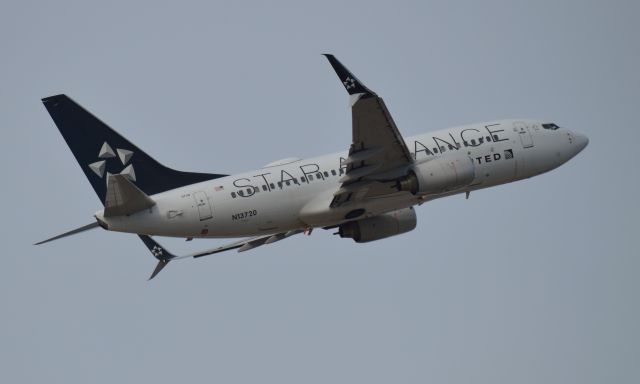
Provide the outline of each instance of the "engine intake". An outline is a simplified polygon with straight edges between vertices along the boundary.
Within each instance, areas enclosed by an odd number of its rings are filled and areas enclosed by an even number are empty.
[[[407,175],[401,178],[396,181],[396,186],[399,191],[407,191],[415,195],[432,194],[442,193],[457,189],[471,184],[475,177],[475,167],[471,158],[467,157],[443,157],[430,160],[414,165]]]
[[[343,238],[352,238],[355,242],[362,243],[378,240],[408,232],[416,228],[417,220],[413,206],[372,217],[345,223],[339,226],[339,235]]]

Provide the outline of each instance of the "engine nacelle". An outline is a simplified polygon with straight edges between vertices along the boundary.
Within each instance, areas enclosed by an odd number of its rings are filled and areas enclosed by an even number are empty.
[[[475,167],[471,158],[467,157],[457,157],[449,156],[430,160],[414,165],[407,175],[399,179],[396,184],[399,191],[408,191],[415,195],[432,194],[442,193],[458,189],[471,184],[475,177]]]
[[[342,224],[339,228],[339,235],[343,238],[352,238],[356,242],[363,243],[386,238],[408,232],[414,229],[417,223],[417,218],[413,207],[410,207],[390,212],[376,216]]]

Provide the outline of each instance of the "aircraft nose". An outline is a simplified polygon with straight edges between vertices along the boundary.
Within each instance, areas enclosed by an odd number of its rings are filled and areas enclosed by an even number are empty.
[[[565,145],[566,151],[566,161],[572,158],[582,151],[588,144],[589,140],[587,136],[583,134],[573,131],[568,131],[566,132],[568,140]]]
[[[573,134],[574,138],[574,143],[576,146],[576,150],[577,148],[576,154],[583,150],[588,144],[589,140],[587,136],[583,134],[574,132]]]

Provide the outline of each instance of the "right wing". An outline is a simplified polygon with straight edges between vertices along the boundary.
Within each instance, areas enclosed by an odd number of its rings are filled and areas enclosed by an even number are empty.
[[[345,174],[340,180],[341,184],[331,203],[331,207],[336,207],[371,195],[370,190],[377,188],[377,195],[381,195],[396,193],[387,182],[394,177],[401,176],[401,172],[413,162],[413,158],[402,137],[382,98],[362,84],[345,66],[332,55],[325,54],[350,96],[352,112],[352,141],[347,159],[343,164],[346,168]]]
[[[197,258],[214,254],[238,248],[238,252],[242,252],[264,245],[273,243],[303,232],[303,230],[291,230],[293,231],[284,232],[276,234],[264,235],[242,240],[215,248],[186,255],[178,256],[173,254],[154,240],[149,235],[138,235],[157,260],[158,258],[158,263],[149,280],[153,279],[171,260],[175,260],[187,258]]]

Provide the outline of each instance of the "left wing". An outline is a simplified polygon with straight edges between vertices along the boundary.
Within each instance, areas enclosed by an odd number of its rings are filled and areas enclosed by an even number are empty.
[[[383,195],[396,193],[390,180],[401,175],[400,173],[413,162],[413,158],[402,137],[382,98],[369,89],[361,82],[339,61],[333,55],[325,54],[350,96],[352,112],[352,141],[347,159],[343,164],[347,166],[344,176],[340,179],[341,185],[335,194],[330,207],[335,207],[374,195]]]
[[[293,230],[291,231],[275,234],[266,235],[245,239],[239,241],[215,248],[186,255],[177,256],[168,251],[148,235],[138,235],[158,261],[157,265],[150,277],[149,280],[153,279],[170,261],[179,259],[190,258],[197,258],[214,254],[238,248],[238,252],[242,252],[264,245],[273,243],[303,232],[303,230]]]

